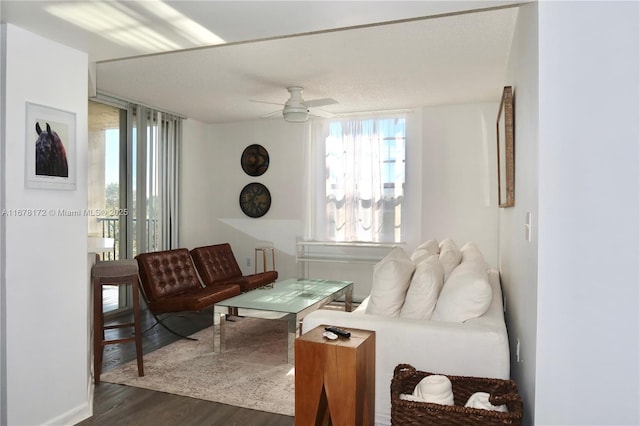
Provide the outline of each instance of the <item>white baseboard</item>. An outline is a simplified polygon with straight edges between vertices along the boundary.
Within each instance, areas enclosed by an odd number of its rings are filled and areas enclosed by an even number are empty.
[[[85,403],[80,405],[62,414],[55,418],[48,420],[43,424],[50,425],[74,425],[92,416],[92,406],[93,396],[91,396],[90,400]]]

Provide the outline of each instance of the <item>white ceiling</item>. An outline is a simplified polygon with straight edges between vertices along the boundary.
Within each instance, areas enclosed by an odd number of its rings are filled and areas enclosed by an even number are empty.
[[[90,60],[96,62],[97,90],[209,123],[252,120],[279,109],[277,105],[258,103],[251,100],[284,103],[288,97],[287,86],[304,86],[304,99],[333,98],[340,103],[322,108],[337,114],[355,112],[410,108],[415,106],[499,100],[518,9],[499,7],[520,2],[475,1],[465,2],[443,1],[165,1],[104,1],[100,2],[0,1],[2,20],[88,53]],[[473,9],[481,12],[461,13]]]

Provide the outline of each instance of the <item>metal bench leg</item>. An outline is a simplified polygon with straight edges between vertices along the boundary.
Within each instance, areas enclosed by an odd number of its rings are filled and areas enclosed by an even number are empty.
[[[143,332],[145,333],[155,326],[157,324],[161,325],[165,329],[178,337],[189,340],[193,341],[197,341],[199,340],[188,336],[185,336],[177,332],[166,325],[163,320],[159,318],[156,314],[150,311],[157,323],[153,325]]]

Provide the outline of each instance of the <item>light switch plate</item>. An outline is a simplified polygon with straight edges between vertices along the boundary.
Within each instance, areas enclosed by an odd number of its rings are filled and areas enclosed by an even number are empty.
[[[532,233],[531,226],[531,212],[526,212],[525,219],[525,239],[527,242],[531,242],[531,231]]]

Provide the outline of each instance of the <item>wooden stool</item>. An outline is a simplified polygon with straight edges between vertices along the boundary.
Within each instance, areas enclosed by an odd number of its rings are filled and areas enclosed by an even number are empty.
[[[94,375],[95,385],[100,382],[104,346],[108,345],[135,341],[139,376],[144,376],[141,326],[138,277],[138,266],[136,260],[118,260],[114,261],[97,261],[92,268],[94,307]],[[104,325],[102,285],[126,285],[131,284],[133,296],[133,322],[124,324]],[[110,329],[125,328],[134,327],[134,335],[130,337],[106,340],[104,331]]]
[[[295,426],[312,425],[339,425],[372,426],[374,422],[375,400],[375,331],[347,329],[351,334],[350,338],[339,338],[333,341],[323,338],[324,326],[320,326],[300,336],[295,343]]]

